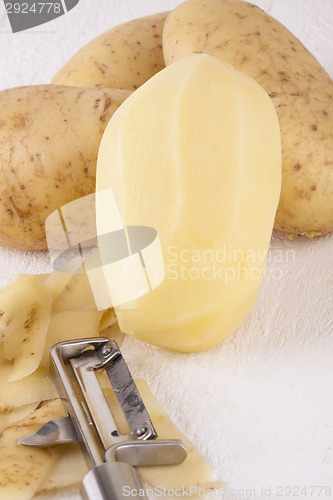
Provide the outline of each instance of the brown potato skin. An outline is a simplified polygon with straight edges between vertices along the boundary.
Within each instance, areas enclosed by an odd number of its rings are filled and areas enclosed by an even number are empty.
[[[290,31],[255,5],[239,0],[189,0],[178,6],[169,16],[165,24],[163,39],[163,47],[166,64],[170,64],[193,53],[204,52],[233,65],[253,78],[264,87],[275,105],[279,118],[282,140],[282,188],[280,201],[275,221],[275,229],[292,234],[325,234],[333,231],[333,81],[318,62]]]
[[[45,221],[49,214],[66,203],[95,191],[96,168],[98,151],[101,138],[110,118],[123,101],[130,95],[129,91],[109,89],[102,90],[66,87],[51,85],[36,85],[4,90],[0,94],[0,245],[5,247],[30,250],[46,250]]]
[[[55,76],[51,83],[63,85],[80,86],[80,87],[115,88],[131,90],[135,90],[158,72],[165,67],[162,46],[162,31],[168,12],[153,15],[133,20],[117,26],[94,39],[78,51],[60,70]]]

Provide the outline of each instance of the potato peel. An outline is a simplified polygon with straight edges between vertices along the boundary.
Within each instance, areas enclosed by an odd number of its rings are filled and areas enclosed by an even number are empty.
[[[13,366],[8,378],[9,382],[20,380],[34,372],[38,367],[43,355],[47,332],[50,320],[51,308],[51,296],[44,284],[44,276],[31,276],[21,281],[16,282],[9,286],[7,293],[5,288],[1,293],[0,300],[1,308],[3,312],[2,319],[3,323],[2,327],[3,353],[4,357],[9,361],[13,360]]]
[[[0,500],[30,500],[37,489],[41,487],[50,473],[55,464],[60,459],[62,451],[60,447],[34,448],[21,446],[17,443],[17,439],[36,431],[51,419],[66,416],[59,398],[34,412],[22,420],[11,425],[3,432],[0,438]]]

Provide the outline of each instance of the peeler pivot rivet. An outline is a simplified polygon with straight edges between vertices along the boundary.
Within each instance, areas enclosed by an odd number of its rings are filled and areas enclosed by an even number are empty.
[[[110,347],[106,346],[105,345],[102,349],[102,353],[103,357],[106,357],[111,354],[112,350]]]
[[[135,434],[139,437],[143,436],[146,432],[147,431],[147,427],[145,426],[141,426],[137,428]]]

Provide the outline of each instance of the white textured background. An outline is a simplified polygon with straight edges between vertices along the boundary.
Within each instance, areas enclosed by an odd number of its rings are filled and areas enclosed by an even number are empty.
[[[123,349],[135,376],[146,378],[162,404],[177,424],[198,447],[210,462],[216,478],[228,482],[228,492],[224,498],[237,499],[287,498],[289,490],[280,488],[295,487],[290,496],[315,499],[333,498],[333,237],[326,237],[311,241],[301,237],[289,242],[282,234],[273,234],[266,279],[262,286],[256,307],[242,327],[222,344],[206,352],[193,355],[169,353],[140,343],[130,338],[126,339]],[[62,64],[79,48],[93,37],[115,25],[133,18],[173,8],[179,0],[82,0],[70,13],[48,24],[20,34],[11,34],[2,1],[0,7],[0,88],[48,82]],[[254,2],[282,22],[298,36],[333,77],[333,0],[258,0]],[[47,254],[0,249],[0,285],[4,284],[18,272],[44,272],[49,270]],[[332,486],[332,492],[306,489],[301,496],[301,488],[309,486]],[[64,498],[73,498],[67,493]]]

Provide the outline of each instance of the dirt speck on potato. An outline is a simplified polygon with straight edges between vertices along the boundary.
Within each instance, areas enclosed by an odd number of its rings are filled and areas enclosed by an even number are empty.
[[[37,318],[37,310],[36,308],[32,308],[24,324],[24,328],[29,331],[32,329]]]
[[[106,119],[107,114],[109,109],[111,105],[111,99],[110,97],[105,95],[104,98],[104,107],[102,112],[100,116],[100,121],[104,122]]]
[[[14,115],[13,124],[14,128],[27,128],[31,126],[33,122],[32,118],[31,118],[30,114],[19,114],[15,116]]]
[[[94,61],[94,64],[102,75],[105,75],[105,71],[106,67],[105,65],[97,61]]]

